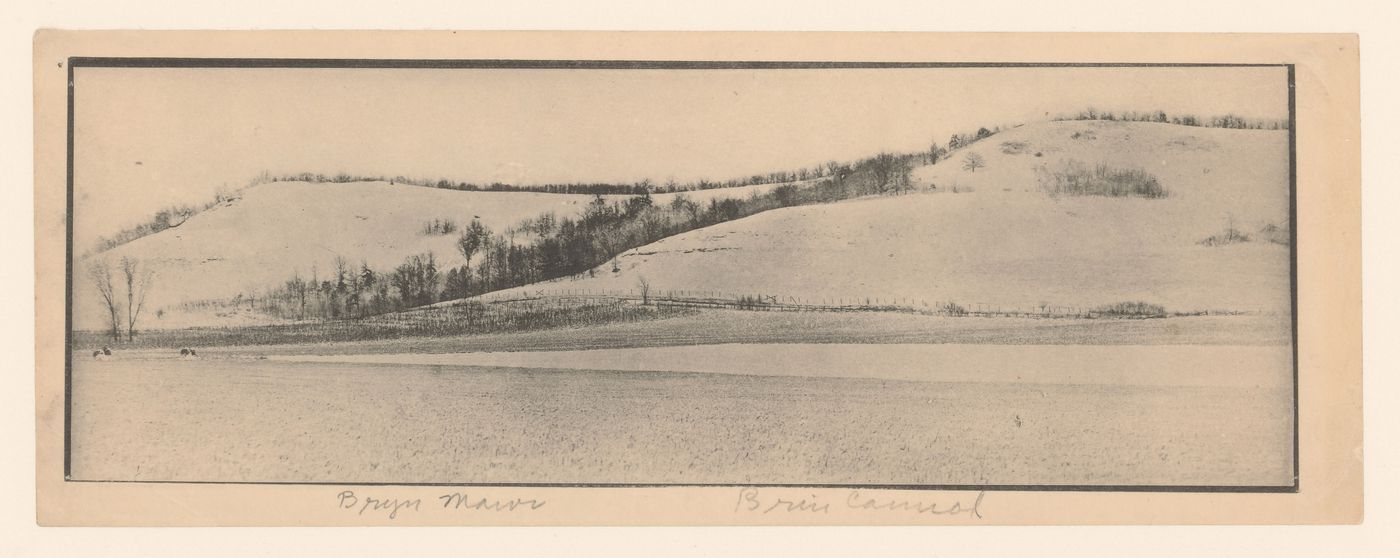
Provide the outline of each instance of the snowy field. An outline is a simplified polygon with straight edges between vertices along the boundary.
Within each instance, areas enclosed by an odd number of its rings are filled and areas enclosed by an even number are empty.
[[[1288,485],[1292,477],[1292,400],[1286,347],[1219,347],[1063,346],[1029,359],[1012,347],[942,347],[942,358],[920,361],[931,349],[919,346],[878,347],[888,357],[869,362],[856,346],[844,361],[836,351],[795,363],[804,370],[763,368],[762,347],[704,348],[736,363],[730,375],[687,372],[685,353],[563,355],[516,355],[514,362],[448,358],[442,363],[404,363],[392,354],[364,363],[239,359],[125,358],[75,361],[73,389],[72,473],[77,479],[329,482],[570,483],[1031,484],[1160,485]],[[645,373],[605,369],[611,359],[657,366]],[[840,368],[857,361],[872,363],[842,375]],[[896,363],[918,371],[922,379],[911,381]],[[981,378],[969,376],[982,358]]]

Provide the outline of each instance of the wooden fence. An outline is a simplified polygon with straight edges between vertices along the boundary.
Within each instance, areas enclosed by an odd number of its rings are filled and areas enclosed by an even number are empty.
[[[525,289],[506,292],[489,293],[470,299],[490,304],[549,300],[559,302],[601,304],[612,301],[634,304],[648,304],[663,307],[682,307],[764,311],[812,312],[897,312],[929,315],[1038,318],[1161,317],[1148,315],[1126,316],[1088,307],[1057,305],[1013,305],[981,302],[961,303],[912,297],[800,297],[759,293],[743,294],[694,290],[655,290],[644,295],[636,289]],[[1170,312],[1164,315],[1251,315],[1265,312],[1248,310],[1212,310],[1186,314]]]

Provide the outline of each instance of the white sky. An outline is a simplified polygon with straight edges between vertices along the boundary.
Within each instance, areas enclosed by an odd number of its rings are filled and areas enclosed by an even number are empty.
[[[1231,112],[1251,117],[1284,118],[1287,114],[1286,70],[1279,68],[1045,68],[701,70],[183,69],[80,68],[75,71],[75,212],[101,217],[75,220],[77,247],[140,221],[164,205],[205,202],[221,186],[239,187],[264,170],[279,174],[305,171],[529,183],[547,182],[723,179],[867,156],[882,150],[911,151],[980,126],[1013,125],[1091,106],[1111,110],[1158,110],[1206,117]]]

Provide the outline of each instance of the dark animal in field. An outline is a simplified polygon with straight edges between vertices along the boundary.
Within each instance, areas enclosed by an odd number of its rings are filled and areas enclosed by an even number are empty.
[[[104,346],[102,349],[102,353],[107,356],[110,356],[112,353],[109,347]]]
[[[182,358],[189,358],[198,356],[195,350],[190,348],[181,348],[180,354]]]

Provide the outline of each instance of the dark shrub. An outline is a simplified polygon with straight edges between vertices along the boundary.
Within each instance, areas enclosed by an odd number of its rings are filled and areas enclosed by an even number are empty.
[[[1164,306],[1137,301],[1134,302],[1123,302],[1099,307],[1090,313],[1096,316],[1134,318],[1159,318],[1168,316]]]
[[[1070,160],[1064,163],[1060,169],[1052,171],[1042,167],[1037,170],[1039,181],[1042,189],[1052,195],[1126,197],[1140,197],[1154,199],[1167,197],[1167,193],[1155,177],[1142,169],[1114,168],[1104,164],[1100,164],[1091,169],[1080,161]]]

